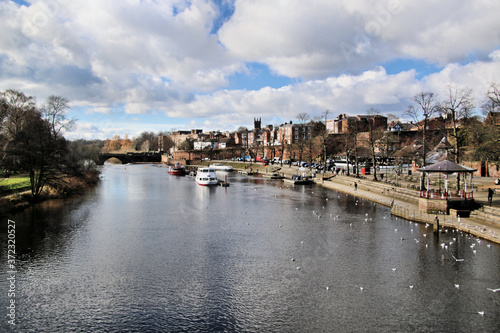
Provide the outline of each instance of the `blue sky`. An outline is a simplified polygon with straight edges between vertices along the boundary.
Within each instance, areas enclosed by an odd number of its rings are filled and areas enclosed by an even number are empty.
[[[0,35],[0,90],[16,89],[37,97],[41,105],[49,95],[63,96],[71,101],[70,117],[78,119],[75,131],[65,134],[69,138],[109,138],[116,135],[133,137],[143,131],[169,131],[173,129],[234,130],[241,126],[253,127],[253,117],[261,117],[263,123],[276,125],[296,119],[299,113],[308,113],[313,119],[328,109],[333,118],[341,113],[360,114],[372,108],[401,117],[413,96],[421,91],[433,91],[445,100],[448,85],[472,88],[479,106],[491,82],[500,82],[500,22],[497,17],[500,7],[499,1],[459,0],[423,1],[395,0],[381,3],[365,0],[286,0],[190,0],[107,0],[50,0],[16,1],[0,0],[0,28],[6,32]]]

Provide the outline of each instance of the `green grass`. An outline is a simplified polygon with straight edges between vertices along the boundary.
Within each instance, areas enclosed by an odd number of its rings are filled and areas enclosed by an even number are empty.
[[[24,189],[30,186],[30,178],[28,177],[13,177],[11,178],[0,178],[0,191],[10,191],[20,189]]]

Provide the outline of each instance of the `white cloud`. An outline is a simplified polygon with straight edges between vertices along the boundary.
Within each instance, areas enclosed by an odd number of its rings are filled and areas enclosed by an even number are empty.
[[[275,121],[282,122],[294,120],[299,113],[305,112],[313,117],[318,116],[325,110],[330,110],[332,117],[344,112],[352,115],[365,113],[369,108],[374,107],[384,114],[391,113],[401,116],[408,105],[412,104],[411,97],[422,91],[432,91],[443,97],[446,87],[452,83],[473,89],[478,102],[482,99],[488,88],[490,82],[500,82],[500,61],[496,62],[477,62],[466,65],[453,64],[445,67],[442,71],[430,75],[420,80],[416,78],[416,71],[412,70],[390,75],[381,67],[366,71],[358,75],[343,75],[322,80],[312,80],[276,89],[267,87],[256,91],[234,90],[225,90],[206,95],[196,96],[194,100],[188,103],[171,105],[166,113],[171,117],[179,117],[208,118],[215,126],[207,129],[220,129],[220,123],[228,124],[226,129],[233,130],[242,125],[250,126],[254,116],[263,117],[263,123]]]
[[[305,2],[300,0],[276,1],[259,0],[245,1],[235,1],[235,14],[219,32],[220,41],[236,56],[247,61],[260,61],[266,63],[279,74],[292,77],[321,78],[345,72],[362,70],[398,57],[420,59],[435,63],[445,64],[449,62],[467,60],[470,55],[484,56],[500,44],[498,13],[500,9],[500,2],[481,0],[476,1],[454,0],[437,1],[433,0],[416,1],[396,0],[385,2],[355,1],[351,0],[337,1],[313,0]]]
[[[124,132],[129,115],[163,113],[168,117],[186,119],[186,126],[235,129],[260,115],[269,122],[294,120],[298,113],[318,114],[327,109],[334,113],[363,113],[370,107],[377,107],[383,112],[401,113],[409,102],[409,98],[422,90],[441,91],[450,83],[473,88],[478,99],[483,96],[490,82],[500,82],[500,39],[499,2],[488,0],[425,0],[421,1],[397,0],[378,2],[363,0],[276,0],[234,0],[234,15],[221,19],[220,7],[211,0],[112,0],[106,1],[32,0],[29,7],[20,6],[10,1],[0,1],[0,29],[5,32],[0,35],[0,90],[14,88],[43,99],[52,94],[67,97],[74,106],[99,115],[124,115],[120,126],[103,125]],[[264,88],[253,91],[230,89],[234,73],[253,75],[246,71],[249,61],[265,64],[276,74],[297,79],[297,83],[279,88]],[[382,66],[393,59],[418,60],[428,64],[439,64],[443,70],[419,79],[415,70],[407,69],[389,76]],[[82,131],[83,135],[93,135],[90,127]],[[228,0],[224,0],[224,6],[231,7]],[[221,22],[225,22],[215,34]]]
[[[91,93],[94,101],[110,101],[123,94],[121,90],[134,88],[139,77],[146,76],[167,80],[178,90],[189,90],[210,91],[228,84],[226,77],[242,66],[237,62],[233,61],[210,31],[217,13],[213,4],[207,0],[194,0],[189,4],[184,1],[176,0],[159,2],[155,1],[58,1],[33,1],[29,7],[18,6],[11,2],[1,2],[0,25],[9,33],[0,35],[0,44],[2,48],[0,62],[3,77],[18,77],[40,84],[37,93],[41,93],[47,80],[51,82],[46,89],[52,89],[59,84],[63,86],[71,86],[75,91],[72,98],[88,100],[88,86],[97,86]],[[55,93],[46,91],[42,95]],[[166,93],[170,99],[172,94]]]

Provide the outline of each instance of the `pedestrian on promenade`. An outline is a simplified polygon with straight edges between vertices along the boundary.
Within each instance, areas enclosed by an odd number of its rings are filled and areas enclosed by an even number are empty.
[[[494,192],[491,188],[488,188],[488,201],[491,207],[492,201],[492,200]]]
[[[434,221],[434,232],[437,233],[439,232],[439,219],[437,215],[436,214]]]
[[[354,191],[357,191],[357,184],[355,181],[354,186]]]

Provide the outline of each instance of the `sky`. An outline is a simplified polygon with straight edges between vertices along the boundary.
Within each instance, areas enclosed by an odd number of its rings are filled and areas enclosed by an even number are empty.
[[[69,117],[77,119],[77,127],[64,135],[69,139],[106,139],[116,135],[133,137],[144,131],[166,131],[195,129],[233,131],[242,126],[253,128],[253,118],[261,118],[263,125],[297,121],[297,115],[304,112],[314,119],[327,111],[332,119],[342,113],[351,115],[366,114],[368,109],[375,108],[383,115],[392,114],[404,119],[404,111],[412,102],[411,98],[423,90],[433,92],[444,101],[448,86],[472,89],[479,107],[491,82],[500,83],[500,0],[398,0],[390,1],[348,0],[88,0],[36,0],[16,1],[0,0],[0,90],[15,89],[36,97],[41,106],[50,95],[62,96],[70,101]]]

